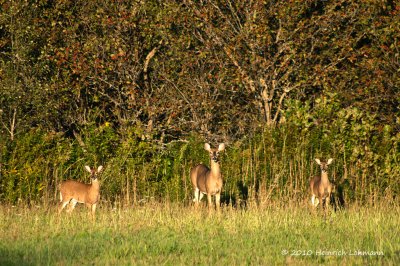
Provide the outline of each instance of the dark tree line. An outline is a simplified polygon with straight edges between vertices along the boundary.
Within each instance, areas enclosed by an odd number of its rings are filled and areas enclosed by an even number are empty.
[[[287,99],[312,100],[326,92],[338,94],[344,107],[352,105],[378,116],[383,123],[395,125],[398,114],[399,86],[398,72],[399,68],[399,6],[392,1],[253,1],[187,1],[57,1],[4,1],[1,6],[0,48],[1,52],[1,118],[3,135],[11,135],[33,126],[41,126],[49,130],[68,132],[78,131],[86,123],[111,123],[118,128],[134,126],[156,137],[171,140],[194,130],[209,134],[221,134],[232,137],[241,136],[259,126],[273,126],[282,121],[282,113],[287,105]]]

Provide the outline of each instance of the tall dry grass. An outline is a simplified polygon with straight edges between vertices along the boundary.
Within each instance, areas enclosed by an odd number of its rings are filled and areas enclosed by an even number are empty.
[[[286,206],[280,202],[259,207],[247,207],[247,209],[236,209],[226,205],[220,213],[210,212],[204,206],[197,210],[190,206],[169,202],[160,203],[155,201],[132,207],[123,207],[104,204],[100,206],[95,223],[91,220],[88,210],[81,205],[70,215],[65,213],[58,217],[55,206],[1,206],[0,211],[1,218],[0,231],[0,265],[75,265],[79,264],[114,265],[137,265],[160,264],[172,265],[203,264],[257,264],[270,265],[288,263],[304,265],[313,264],[374,264],[395,265],[400,259],[400,240],[399,220],[400,208],[382,204],[374,207],[354,206],[344,210],[331,213],[325,222],[321,215],[310,211],[309,206],[296,203]]]

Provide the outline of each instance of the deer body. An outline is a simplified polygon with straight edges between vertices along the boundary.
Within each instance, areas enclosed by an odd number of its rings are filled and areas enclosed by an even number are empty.
[[[91,173],[92,183],[90,184],[85,184],[78,181],[73,180],[69,180],[63,181],[60,185],[60,199],[61,205],[59,209],[59,213],[70,203],[70,209],[66,212],[72,212],[72,211],[77,203],[83,203],[90,207],[92,212],[92,216],[94,217],[97,204],[100,198],[100,186],[99,182],[97,178],[97,174],[101,171],[103,167],[99,166],[97,170],[92,168],[91,170],[89,166],[85,166],[86,170]]]
[[[99,192],[100,186],[97,179],[92,181],[92,184],[86,184],[73,180],[69,180],[62,182],[60,189],[60,197],[61,201],[65,202],[69,200],[74,200],[78,203],[84,203],[92,205],[97,203],[99,199]]]
[[[219,162],[219,152],[224,151],[225,146],[222,142],[217,149],[211,149],[210,145],[207,142],[204,149],[210,152],[210,157],[211,161],[210,168],[203,164],[200,164],[191,169],[190,175],[191,179],[194,189],[194,201],[197,206],[205,193],[207,196],[209,210],[212,208],[212,196],[215,196],[216,206],[217,210],[219,210],[220,204],[220,195],[222,190],[223,182]]]
[[[328,165],[332,163],[333,159],[332,158],[327,161],[328,162],[322,161],[318,160],[320,159],[315,159],[318,165],[320,165],[321,170],[321,174],[314,177],[310,182],[311,193],[312,195],[311,200],[313,207],[317,207],[320,202],[321,204],[324,209],[328,207],[330,202],[330,199],[332,191],[332,185],[329,180],[328,177]]]

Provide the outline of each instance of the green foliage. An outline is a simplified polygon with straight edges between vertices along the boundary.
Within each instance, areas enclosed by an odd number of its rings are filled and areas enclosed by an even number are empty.
[[[42,194],[48,196],[47,191],[50,187],[54,188],[56,180],[54,180],[52,174],[55,168],[69,160],[70,153],[68,150],[64,151],[66,144],[59,134],[45,134],[39,129],[33,129],[19,138],[18,142],[9,143],[6,148],[2,150],[2,156],[3,161],[0,184],[1,189],[0,192],[2,199],[11,202],[15,202],[18,200],[27,200],[28,202],[39,201]]]
[[[393,188],[398,192],[399,187],[396,183],[387,184],[387,175],[398,176],[397,159],[398,139],[399,135],[392,134],[392,128],[388,125],[380,125],[377,117],[355,107],[340,108],[340,99],[335,94],[331,94],[321,99],[316,99],[314,108],[311,110],[308,105],[291,104],[286,114],[289,124],[294,125],[304,132],[305,128],[309,133],[305,134],[305,139],[311,140],[311,145],[314,143],[320,146],[320,151],[315,156],[331,156],[338,157],[335,163],[344,164],[338,169],[339,183],[348,183],[352,184],[352,188],[348,188],[348,193],[354,193],[358,196],[351,197],[365,200],[367,191],[381,195],[386,193]],[[296,133],[295,136],[303,135]]]
[[[228,144],[226,151],[222,154],[221,165],[225,182],[222,201],[226,204],[239,205],[243,203],[257,204],[276,199],[287,201],[301,201],[308,196],[308,182],[311,176],[319,172],[312,163],[316,157],[335,158],[334,165],[330,172],[330,178],[337,186],[347,203],[355,201],[366,203],[383,199],[392,201],[391,197],[400,191],[396,177],[400,172],[398,161],[398,151],[399,135],[393,135],[389,126],[384,127],[381,133],[376,126],[376,118],[366,114],[356,108],[343,109],[334,114],[321,112],[321,106],[317,105],[313,108],[292,104],[285,124],[272,130],[267,130],[250,138]],[[69,139],[61,134],[47,133],[39,129],[34,129],[5,146],[2,151],[1,192],[0,196],[2,200],[14,203],[19,200],[50,202],[56,200],[57,186],[60,181],[69,178],[90,182],[84,176],[83,165],[97,166],[104,165],[105,169],[101,177],[102,183],[102,198],[106,201],[132,203],[136,204],[151,198],[189,203],[192,197],[192,187],[189,177],[190,168],[199,163],[209,164],[208,154],[204,149],[204,143],[199,136],[192,136],[187,142],[173,142],[161,148],[153,142],[143,139],[133,130],[124,139],[108,124],[99,127],[89,126],[81,131],[82,143]],[[330,104],[336,106],[337,102],[331,98],[331,103],[324,103],[323,110],[334,108],[325,106]]]

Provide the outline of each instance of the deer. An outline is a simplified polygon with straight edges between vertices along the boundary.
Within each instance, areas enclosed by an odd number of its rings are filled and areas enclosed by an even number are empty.
[[[225,143],[220,143],[217,149],[212,149],[209,143],[205,143],[204,149],[209,152],[210,158],[210,168],[203,164],[200,164],[192,168],[190,172],[190,175],[194,190],[194,200],[196,208],[205,194],[207,195],[208,207],[210,211],[213,207],[212,202],[212,196],[215,196],[216,208],[218,212],[220,209],[220,197],[222,189],[223,183],[219,161],[219,153],[225,149]]]
[[[90,207],[92,216],[94,219],[97,204],[100,198],[100,186],[99,182],[97,178],[98,174],[103,170],[103,166],[99,166],[97,169],[93,168],[92,170],[87,164],[84,168],[91,174],[91,178],[92,180],[91,184],[87,184],[77,181],[73,180],[69,180],[63,181],[60,185],[60,199],[61,205],[59,209],[59,215],[62,211],[69,203],[71,208],[66,212],[71,213],[75,207],[76,203],[83,203]]]
[[[327,209],[330,203],[330,199],[333,187],[328,178],[328,167],[333,161],[332,157],[326,161],[316,158],[315,160],[320,167],[322,174],[314,176],[310,181],[311,195],[311,201],[312,205],[316,208],[320,202],[323,209]]]

